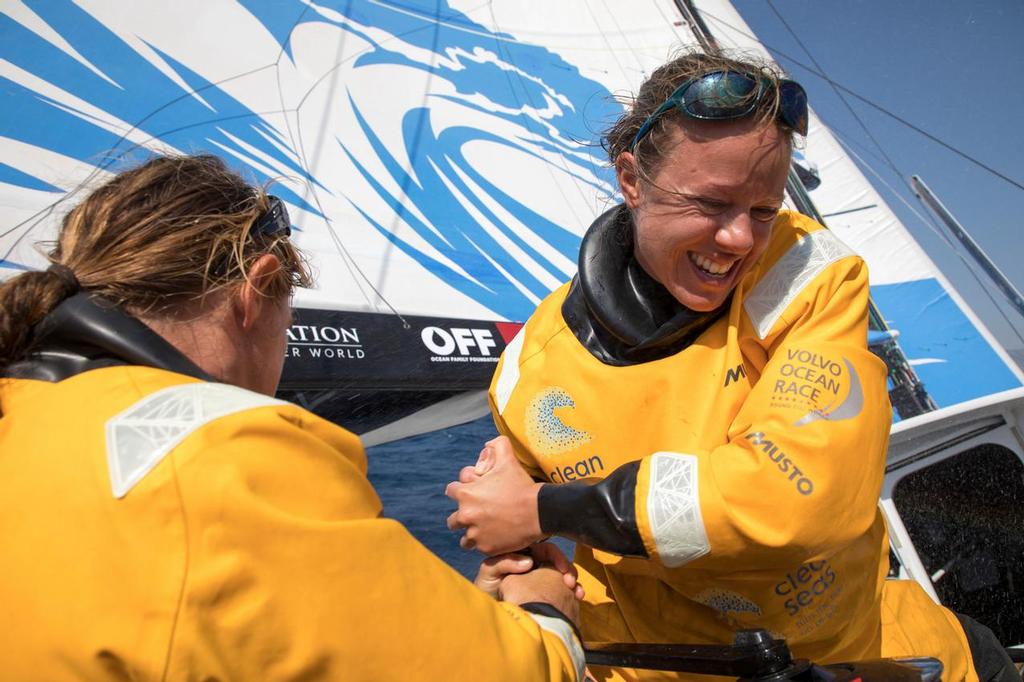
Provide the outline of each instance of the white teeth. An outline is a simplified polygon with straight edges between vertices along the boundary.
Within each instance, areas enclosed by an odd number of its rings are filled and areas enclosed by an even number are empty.
[[[706,257],[690,252],[689,256],[692,262],[696,265],[703,271],[711,275],[720,277],[730,271],[733,263],[725,265],[715,263]]]

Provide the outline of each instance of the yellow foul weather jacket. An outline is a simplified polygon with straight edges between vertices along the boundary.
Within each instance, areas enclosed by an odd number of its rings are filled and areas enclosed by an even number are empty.
[[[576,559],[587,594],[581,618],[586,640],[679,643],[730,643],[737,628],[761,627],[787,639],[795,656],[823,663],[901,655],[936,656],[945,663],[945,680],[975,680],[965,636],[950,612],[933,604],[915,583],[887,583],[888,548],[885,524],[878,508],[891,415],[884,364],[867,349],[868,274],[865,263],[823,227],[797,213],[781,212],[764,255],[738,285],[722,311],[680,329],[674,350],[659,355],[646,340],[629,347],[634,355],[612,352],[620,339],[595,326],[578,325],[580,278],[612,248],[629,249],[628,239],[587,235],[582,251],[580,277],[548,296],[505,351],[490,388],[491,405],[500,432],[510,437],[520,461],[544,485],[538,501],[542,531],[578,540]],[[629,278],[628,268],[608,268],[589,285],[615,296],[611,279]],[[586,299],[595,316],[614,322],[636,312],[601,310],[609,301]],[[629,215],[621,208],[603,216],[591,230],[631,229],[607,225]]]
[[[0,678],[19,681],[102,680],[575,680],[582,665],[582,652],[568,622],[493,601],[426,550],[399,523],[381,517],[381,504],[365,476],[366,460],[358,437],[292,404],[237,388],[145,366],[114,366],[84,372],[57,382],[3,378],[0,396]]]

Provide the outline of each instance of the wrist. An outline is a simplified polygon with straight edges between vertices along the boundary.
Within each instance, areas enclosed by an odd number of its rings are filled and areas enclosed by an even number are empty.
[[[524,490],[524,497],[521,503],[522,509],[526,510],[527,515],[525,527],[529,534],[529,543],[532,544],[545,540],[547,536],[543,532],[540,522],[539,503],[538,501],[541,488],[546,484],[538,482],[533,482],[530,486]]]

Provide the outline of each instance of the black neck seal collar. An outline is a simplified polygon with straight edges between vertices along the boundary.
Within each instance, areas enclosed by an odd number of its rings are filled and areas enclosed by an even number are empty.
[[[728,301],[714,311],[706,313],[692,311],[681,304],[640,266],[634,255],[634,229],[630,213],[626,205],[618,205],[597,218],[584,236],[580,251],[577,276],[562,307],[562,315],[573,334],[596,358],[609,365],[622,366],[654,361],[677,353],[689,345],[729,308]]]
[[[27,359],[10,364],[2,374],[7,377],[57,382],[89,370],[118,365],[142,365],[170,371],[209,381],[214,380],[163,338],[140,321],[108,302],[82,291],[64,300],[34,328],[35,344]]]

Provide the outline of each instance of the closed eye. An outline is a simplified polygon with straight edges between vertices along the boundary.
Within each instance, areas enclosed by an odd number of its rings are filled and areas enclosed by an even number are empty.
[[[729,204],[726,202],[705,197],[691,197],[690,200],[697,205],[702,212],[709,214],[715,214],[720,213],[728,209]]]
[[[763,207],[754,207],[751,211],[751,217],[755,220],[761,222],[766,222],[773,221],[779,213],[780,207],[775,207],[765,206]]]

